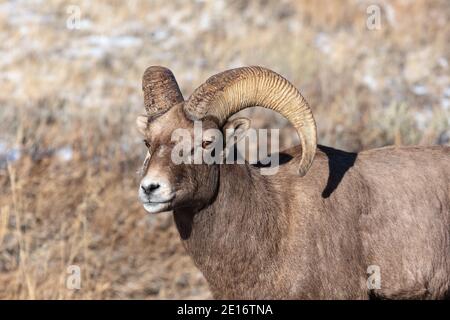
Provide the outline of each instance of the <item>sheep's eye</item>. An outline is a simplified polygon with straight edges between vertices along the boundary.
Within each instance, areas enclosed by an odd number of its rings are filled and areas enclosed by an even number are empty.
[[[147,148],[149,149],[150,147],[151,146],[149,141],[147,140],[143,140],[144,143]]]
[[[206,141],[206,140],[202,142],[202,148],[205,149],[213,142],[211,141]]]

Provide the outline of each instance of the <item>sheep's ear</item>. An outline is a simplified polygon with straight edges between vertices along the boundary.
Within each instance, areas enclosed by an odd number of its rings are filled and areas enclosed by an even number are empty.
[[[225,137],[225,141],[229,143],[234,144],[241,140],[241,139],[245,137],[246,132],[250,127],[251,122],[250,119],[243,117],[239,118],[236,118],[226,124],[223,128],[224,135]],[[230,140],[234,135],[234,141],[230,141]],[[226,145],[230,146],[229,144]]]
[[[137,128],[139,132],[140,133],[145,136],[148,126],[148,117],[143,115],[141,115],[137,117],[136,122]]]

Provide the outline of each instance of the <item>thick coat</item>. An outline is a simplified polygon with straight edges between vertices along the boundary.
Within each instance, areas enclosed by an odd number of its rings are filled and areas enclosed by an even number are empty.
[[[295,174],[296,167],[287,162],[282,164],[277,174],[272,176],[261,176],[258,169],[247,165],[223,165],[220,169],[217,194],[209,205],[195,214],[181,209],[175,210],[175,220],[187,250],[208,281],[216,298],[243,299],[279,298],[294,299],[366,299],[370,297],[389,298],[445,298],[450,286],[450,147],[387,147],[354,154],[320,146],[310,171],[302,179]],[[368,266],[378,266],[380,271],[380,289],[368,290]],[[287,153],[298,157],[299,149]]]

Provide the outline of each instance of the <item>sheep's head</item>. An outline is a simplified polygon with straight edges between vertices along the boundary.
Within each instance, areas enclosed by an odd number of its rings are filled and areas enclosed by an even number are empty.
[[[277,111],[288,119],[298,131],[303,151],[299,163],[299,173],[302,177],[309,168],[315,155],[316,145],[316,127],[310,108],[297,89],[284,78],[272,71],[259,67],[247,67],[229,70],[209,78],[206,82],[196,89],[189,99],[185,102],[171,70],[161,67],[149,67],[145,72],[143,78],[144,103],[147,114],[137,118],[137,126],[144,138],[148,151],[142,170],[142,178],[139,190],[140,199],[148,212],[155,213],[182,207],[189,207],[193,209],[199,209],[206,205],[214,198],[219,182],[219,163],[198,163],[192,160],[197,151],[214,153],[218,152],[211,129],[226,131],[225,140],[230,137],[230,132],[236,133],[233,138],[236,142],[249,126],[249,119],[237,118],[227,123],[229,117],[247,107],[260,106]],[[190,137],[192,143],[186,148],[180,146],[179,131]],[[200,120],[202,129],[199,140],[196,125]],[[180,156],[180,149],[184,162],[173,158]]]

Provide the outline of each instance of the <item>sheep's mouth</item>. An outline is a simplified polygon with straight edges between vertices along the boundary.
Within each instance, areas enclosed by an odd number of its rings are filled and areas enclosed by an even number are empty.
[[[143,203],[146,204],[160,204],[169,203],[173,200],[168,200],[166,201],[150,201]]]
[[[157,213],[169,211],[171,210],[171,206],[172,200],[168,200],[170,201],[163,201],[165,202],[158,201],[154,201],[144,202],[143,205],[144,208],[147,212],[152,213]]]

